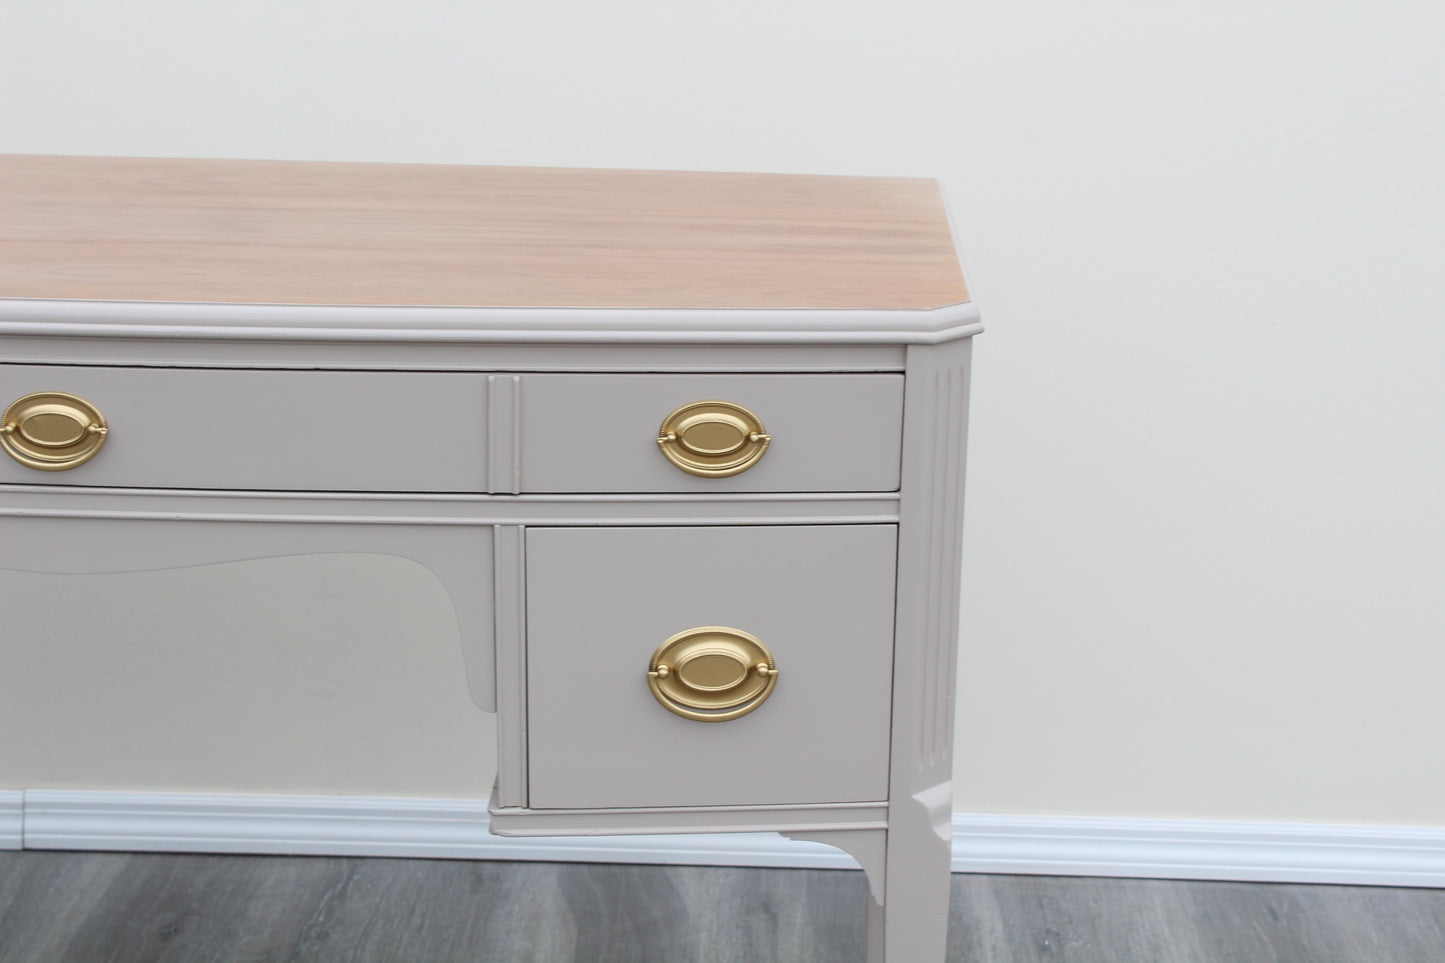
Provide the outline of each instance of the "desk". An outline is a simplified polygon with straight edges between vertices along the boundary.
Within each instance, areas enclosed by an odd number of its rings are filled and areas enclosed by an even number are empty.
[[[509,835],[774,831],[847,849],[869,875],[869,960],[941,961],[947,929],[952,728],[963,470],[971,336],[981,330],[957,264],[936,183],[913,179],[314,163],[17,157],[0,159],[0,337],[0,566],[40,572],[128,571],[310,552],[367,551],[413,557],[441,578],[458,616],[469,689],[478,706],[498,714],[499,770],[490,806],[494,831]]]

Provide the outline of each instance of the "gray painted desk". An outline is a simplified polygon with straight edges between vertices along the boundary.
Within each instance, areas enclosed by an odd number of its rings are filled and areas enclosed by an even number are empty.
[[[957,265],[936,184],[906,179],[293,163],[18,157],[0,159],[0,447],[0,566],[46,572],[127,571],[288,554],[365,551],[413,557],[443,580],[458,616],[470,693],[498,717],[499,771],[491,805],[493,831],[509,835],[769,831],[835,844],[856,856],[870,878],[869,959],[913,963],[943,959],[948,904],[952,710],[970,339],[980,328]]]

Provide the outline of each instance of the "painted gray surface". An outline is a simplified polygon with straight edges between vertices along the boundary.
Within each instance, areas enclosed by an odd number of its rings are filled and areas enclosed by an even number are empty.
[[[193,491],[134,489],[85,489],[66,486],[14,486],[1,489],[0,513],[52,517],[102,517],[250,521],[328,522],[371,525],[400,524],[484,525],[501,524],[623,524],[627,525],[728,524],[897,523],[897,494],[831,494],[609,495],[509,496],[324,492],[288,493]]]
[[[383,524],[361,525],[266,521],[237,524],[228,521],[101,518],[55,518],[0,515],[0,568],[66,574],[145,571],[270,557],[338,553],[378,553],[414,559],[436,575],[446,589],[458,626],[469,691],[477,707],[495,712],[495,674],[493,596],[493,529],[489,526]]]
[[[200,370],[0,365],[0,404],[42,389],[80,395],[99,407],[111,428],[104,447],[92,461],[65,472],[44,472],[26,468],[9,458],[0,459],[0,483],[189,488],[366,491],[483,491],[486,487],[487,384],[481,375],[454,373],[224,370]]]
[[[908,358],[896,621],[897,645],[893,673],[895,699],[891,733],[887,881],[888,905],[883,950],[870,952],[869,962],[938,960],[946,941],[950,818],[952,806],[952,746],[958,629],[963,486],[971,340],[924,348],[910,346]]]
[[[345,960],[362,963],[424,960],[430,963],[750,963],[846,963],[863,959],[865,883],[859,872],[389,859],[57,853],[0,853],[0,963],[87,959],[115,963],[238,963],[259,960]],[[1435,963],[1445,942],[1445,891],[1323,886],[954,875],[947,960],[972,963],[1225,963],[1268,960],[1288,963]]]
[[[893,344],[710,344],[704,352],[694,345],[657,343],[621,344],[542,344],[448,343],[260,341],[202,339],[147,339],[58,337],[5,333],[5,356],[8,361],[38,363],[236,367],[416,370],[634,372],[799,372],[902,371],[906,348]]]
[[[494,794],[498,805],[526,806],[527,738],[527,718],[525,678],[527,661],[525,611],[527,585],[524,553],[525,530],[522,526],[498,526],[493,529],[495,634],[496,638],[497,773]]]
[[[521,388],[522,490],[530,492],[631,492],[890,491],[898,489],[904,377],[895,374],[801,375],[654,375],[635,377],[616,375],[524,375]],[[683,404],[706,399],[727,400],[754,410],[774,440],[759,462],[739,475],[715,479],[694,477],[672,465],[660,452],[655,439],[664,417]]]
[[[489,805],[489,831],[499,836],[513,837],[643,835],[683,833],[690,834],[781,832],[804,834],[867,831],[881,832],[887,828],[888,806],[886,802],[748,806],[692,806],[676,808],[538,809],[510,809],[498,807],[494,798]]]
[[[536,529],[527,531],[530,806],[536,808],[778,804],[869,801],[886,798],[896,528],[882,525],[649,529]],[[705,625],[728,625],[753,633],[772,649],[780,674],[772,697],[753,713],[727,722],[703,723],[673,715],[655,701],[645,681],[648,661],[656,647],[678,631]]]
[[[215,362],[216,368],[7,368],[72,378],[67,385],[35,384],[92,396],[116,425],[155,425],[113,457],[117,434],[96,462],[65,477],[8,489],[5,524],[20,544],[52,541],[20,564],[58,571],[125,570],[299,551],[392,550],[409,556],[448,532],[443,576],[459,609],[474,699],[492,707],[494,666],[505,670],[501,800],[559,814],[571,808],[778,806],[776,828],[846,834],[870,863],[876,895],[896,889],[886,917],[866,899],[868,960],[937,958],[947,863],[947,735],[937,737],[940,700],[947,700],[956,586],[918,575],[956,551],[956,487],[928,467],[940,426],[919,413],[962,399],[916,378],[955,363],[948,345],[907,349],[910,415],[905,429],[904,374],[856,368],[896,368],[900,355],[826,343],[875,339],[846,319],[810,315],[805,339],[819,344],[796,370],[762,373],[793,346],[759,349],[756,362],[741,361],[728,346],[639,345],[635,356],[606,343],[533,345],[489,327],[484,337],[413,327],[394,330],[324,313],[317,332],[351,363],[431,371],[260,370],[225,367],[265,352],[274,363],[303,366],[319,349],[294,328],[187,326],[188,314],[147,329],[139,315],[111,331],[86,323],[71,331],[56,319],[16,334],[57,360],[80,360],[87,348],[122,364]],[[772,644],[783,676],[770,702],[750,716],[717,725],[684,720],[658,707],[645,685],[646,660],[659,642],[684,628],[735,624]],[[676,406],[719,397],[755,408],[775,440],[759,465],[731,479],[699,479],[672,467],[656,448],[657,425]],[[918,626],[900,618],[900,663],[894,664],[894,593],[904,508],[906,577]],[[613,814],[659,829],[711,829],[714,810]],[[475,530],[487,525],[606,525],[593,528],[537,528],[497,559]],[[655,341],[648,325],[552,333],[544,341]],[[876,821],[829,805],[889,800],[887,832]],[[85,526],[134,537],[136,551],[104,537],[98,552],[82,545]],[[521,375],[462,373],[506,352]],[[490,587],[517,603],[526,567],[525,610],[493,609]],[[624,373],[650,352],[661,371]],[[532,493],[486,500],[467,495],[488,489]],[[516,823],[517,832],[567,829],[550,817],[545,826]],[[510,645],[496,662],[491,640],[500,629]],[[578,814],[577,831],[598,830],[594,814]],[[416,448],[380,446],[393,435],[409,438]],[[202,437],[198,448],[175,448],[175,437]],[[124,486],[214,491],[127,492]],[[105,408],[106,387],[127,404]],[[176,398],[203,401],[178,414]]]

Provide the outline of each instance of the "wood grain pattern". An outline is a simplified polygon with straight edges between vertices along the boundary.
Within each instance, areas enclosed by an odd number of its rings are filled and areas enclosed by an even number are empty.
[[[1440,960],[1445,943],[1445,891],[1359,887],[1020,876],[954,876],[948,960],[1005,961],[1016,963],[1236,963],[1247,960],[1280,963],[1430,963]]]
[[[308,960],[545,963],[690,963],[842,963],[863,959],[865,882],[859,872],[349,858],[98,854],[0,851],[0,963],[83,960],[98,963],[228,963]],[[988,963],[1233,963],[1250,960],[1289,963],[1436,963],[1445,944],[1445,890],[1049,877],[954,875],[947,960]]]
[[[0,157],[0,297],[240,303],[682,308],[838,308],[927,309],[968,301],[937,185],[932,180],[744,173],[665,172],[302,162],[12,156]]]

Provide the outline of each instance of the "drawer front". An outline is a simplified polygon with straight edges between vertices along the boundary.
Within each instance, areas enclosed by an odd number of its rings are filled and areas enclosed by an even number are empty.
[[[103,446],[91,460],[65,471],[43,471],[0,455],[0,482],[104,486],[281,490],[394,491],[484,491],[486,483],[486,376],[444,373],[166,369],[0,365],[0,408],[34,392],[62,392],[83,397],[105,417],[107,430]]]
[[[521,392],[521,487],[527,492],[749,492],[894,491],[899,485],[903,391],[902,374],[705,375],[649,375],[536,375],[523,377]],[[704,400],[722,400],[752,411],[771,439],[757,462],[734,475],[701,478],[679,467],[664,455],[657,440],[665,418],[685,405]]]
[[[889,524],[781,527],[529,528],[526,541],[529,806],[536,809],[874,802],[887,796],[896,527]],[[648,678],[650,659],[661,644],[686,630],[706,626],[732,627],[755,637],[771,653],[778,675],[765,701],[745,715],[723,721],[699,721],[671,712],[654,694]]]

